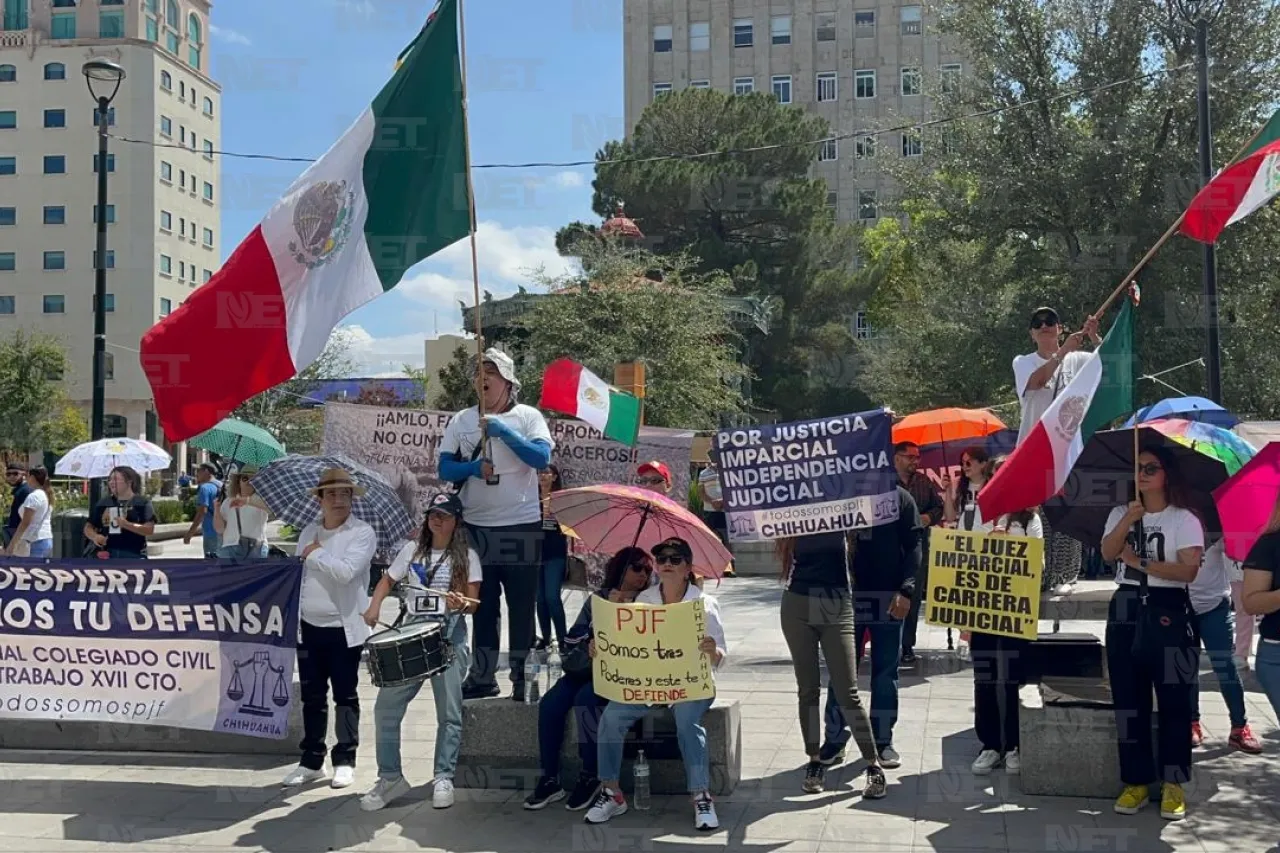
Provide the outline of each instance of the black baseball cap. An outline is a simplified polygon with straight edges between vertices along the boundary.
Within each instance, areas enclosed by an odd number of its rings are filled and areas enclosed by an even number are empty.
[[[440,512],[456,517],[461,517],[463,510],[462,504],[457,495],[449,492],[438,492],[429,499],[427,513]]]
[[[685,540],[673,537],[665,540],[652,547],[651,553],[655,558],[672,553],[682,556],[686,562],[692,564],[693,560],[693,553],[691,547]]]
[[[1048,321],[1050,325],[1059,325],[1060,321],[1059,316],[1055,309],[1046,306],[1038,308],[1032,312],[1029,323],[1033,327],[1037,321]]]
[[[25,474],[27,471],[27,467],[21,463],[16,461],[14,462],[8,462],[6,469],[6,473],[16,473]]]

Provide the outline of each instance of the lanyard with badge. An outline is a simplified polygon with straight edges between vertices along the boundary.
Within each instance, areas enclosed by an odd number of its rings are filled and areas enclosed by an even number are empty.
[[[445,550],[427,573],[422,563],[410,562],[410,568],[422,583],[426,591],[413,593],[414,598],[413,609],[415,615],[442,618],[446,615],[444,595],[431,591],[431,587],[437,572],[443,564],[449,557],[449,552]],[[410,590],[420,589],[411,585]]]

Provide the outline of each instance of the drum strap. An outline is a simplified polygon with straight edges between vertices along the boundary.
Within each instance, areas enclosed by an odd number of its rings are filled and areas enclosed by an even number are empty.
[[[414,572],[427,589],[431,589],[432,584],[438,571],[443,564],[449,557],[449,553],[446,549],[432,566],[429,571],[425,571],[420,563],[411,563],[410,565]]]

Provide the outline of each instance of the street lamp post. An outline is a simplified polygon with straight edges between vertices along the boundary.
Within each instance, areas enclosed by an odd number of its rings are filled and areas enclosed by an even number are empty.
[[[1211,125],[1208,37],[1210,24],[1223,8],[1224,0],[1175,0],[1176,7],[1185,21],[1194,28],[1197,63],[1197,96],[1200,170],[1202,188],[1213,178],[1212,130]],[[1221,362],[1216,271],[1216,253],[1214,244],[1206,243],[1203,247],[1203,263],[1202,274],[1205,305],[1207,391],[1209,398],[1218,404],[1222,404],[1221,377]]]
[[[117,64],[104,59],[94,59],[85,63],[82,68],[89,90],[97,105],[98,132],[96,224],[96,233],[92,383],[91,434],[93,441],[104,438],[105,426],[106,307],[108,148],[109,134],[109,109],[125,76],[125,70]],[[96,479],[91,482],[91,506],[95,506],[101,498],[101,480]]]

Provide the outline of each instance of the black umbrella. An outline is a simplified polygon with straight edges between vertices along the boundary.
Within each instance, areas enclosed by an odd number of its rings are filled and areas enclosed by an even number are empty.
[[[1134,448],[1134,427],[1099,432],[1090,438],[1072,469],[1061,493],[1044,503],[1044,512],[1054,532],[1064,534],[1092,547],[1098,546],[1105,533],[1106,521],[1112,509],[1133,500]],[[1137,427],[1139,452],[1153,447],[1162,448],[1174,458],[1186,488],[1186,498],[1204,526],[1207,540],[1221,537],[1221,525],[1212,495],[1212,490],[1227,480],[1229,475],[1225,464],[1165,435],[1152,425]]]

